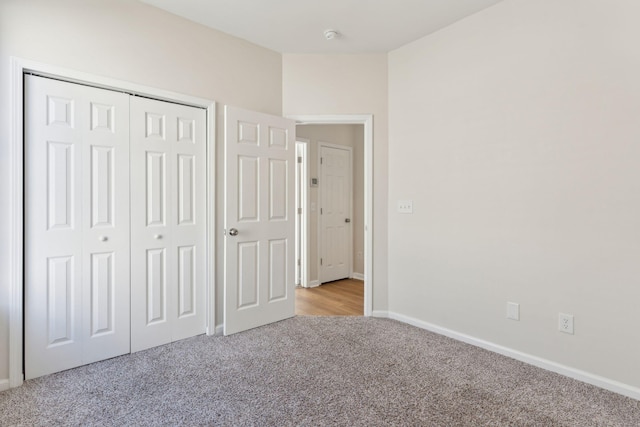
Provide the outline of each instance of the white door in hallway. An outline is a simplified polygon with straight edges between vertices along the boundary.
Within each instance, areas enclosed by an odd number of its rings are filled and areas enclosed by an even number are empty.
[[[226,106],[225,111],[225,271],[224,298],[224,334],[227,335],[281,320],[294,316],[295,296],[294,292],[295,204],[295,126],[293,121],[287,119]]]
[[[25,375],[28,379],[127,353],[130,341],[129,322],[129,152],[128,147],[129,97],[125,94],[29,75],[25,79]]]
[[[205,288],[206,190],[205,186],[206,150],[206,113],[203,109],[139,97],[131,97],[131,262],[132,276],[131,294],[132,312],[131,316],[132,352],[205,333]]]
[[[352,193],[351,186],[351,151],[347,148],[340,148],[336,146],[320,145],[319,149],[320,161],[320,181],[319,185],[320,195],[320,282],[323,283],[350,277],[351,273],[352,241],[351,212]]]

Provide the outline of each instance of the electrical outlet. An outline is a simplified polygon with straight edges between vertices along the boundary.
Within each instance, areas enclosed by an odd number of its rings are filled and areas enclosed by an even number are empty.
[[[408,214],[412,214],[413,212],[413,207],[412,200],[398,200],[397,205],[397,212],[399,213]]]
[[[559,313],[559,320],[558,329],[562,332],[569,334],[574,334],[574,316],[569,314]]]
[[[507,302],[507,310],[506,315],[507,319],[509,319],[519,321],[520,314],[519,313],[519,303]]]

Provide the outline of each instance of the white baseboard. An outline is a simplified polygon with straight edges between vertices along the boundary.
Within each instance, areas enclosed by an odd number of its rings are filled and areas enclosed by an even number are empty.
[[[313,281],[309,281],[308,287],[310,288],[319,286],[320,284],[319,280],[311,280]]]
[[[354,272],[353,274],[352,272],[352,278],[355,279],[363,281],[365,280],[365,278],[364,274],[360,273],[358,273]]]
[[[482,348],[538,367],[547,370],[623,395],[640,401],[640,388],[636,387],[571,367],[493,343],[464,334],[404,315],[393,312],[388,312],[388,317],[402,322]]]
[[[4,391],[9,389],[9,379],[0,379],[0,392]]]
[[[224,325],[222,324],[215,326],[215,334],[216,336],[223,335],[224,329]]]
[[[388,311],[384,310],[374,310],[371,315],[372,317],[381,318],[389,318],[389,314]]]

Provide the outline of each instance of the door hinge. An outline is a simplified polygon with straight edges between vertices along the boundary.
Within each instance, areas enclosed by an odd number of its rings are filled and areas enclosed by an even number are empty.
[[[320,213],[322,216],[323,212],[323,208],[320,209]]]
[[[301,261],[299,258],[297,261],[297,265],[300,266],[301,265]]]
[[[297,161],[298,163],[302,163],[302,157],[297,157]]]
[[[323,159],[321,156],[320,161],[320,163],[323,164]]]
[[[324,259],[320,258],[320,263],[322,267],[323,264],[323,260]]]
[[[302,209],[300,206],[298,209],[298,214],[302,214]]]

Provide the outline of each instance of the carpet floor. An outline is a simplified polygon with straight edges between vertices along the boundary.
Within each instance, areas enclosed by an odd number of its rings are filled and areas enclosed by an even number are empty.
[[[102,426],[155,425],[286,426],[483,426],[640,426],[640,402],[423,330],[393,320],[358,317],[298,317],[228,337],[197,337],[28,381],[21,387],[0,393],[0,426],[63,425]]]

